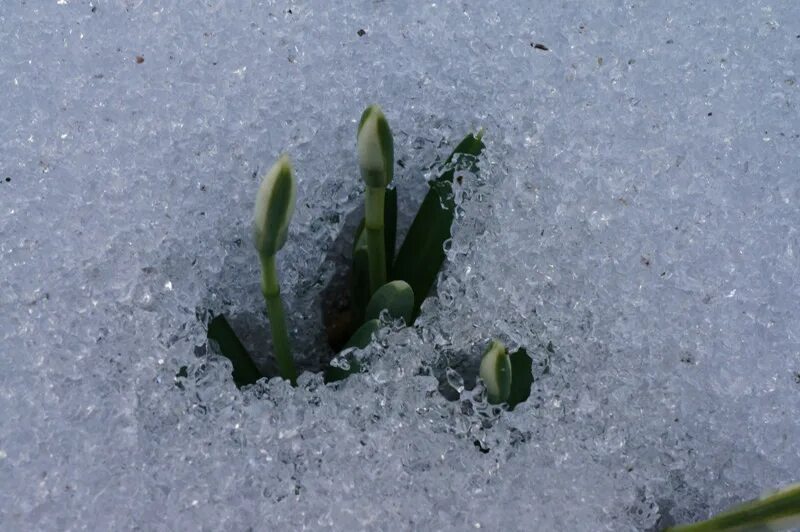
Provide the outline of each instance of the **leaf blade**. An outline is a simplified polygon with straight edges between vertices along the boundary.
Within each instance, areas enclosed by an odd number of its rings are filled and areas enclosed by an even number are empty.
[[[373,334],[380,329],[380,321],[375,318],[364,323],[351,337],[345,346],[344,350],[352,348],[362,349],[368,346],[372,340]],[[334,366],[328,366],[324,373],[324,379],[326,383],[334,382],[345,379],[350,375],[360,372],[362,367],[359,361],[351,353],[344,356],[349,366],[347,369]]]
[[[452,184],[455,168],[447,168],[434,180],[430,183],[430,187],[397,254],[393,267],[393,278],[407,282],[414,291],[415,297],[414,316],[418,315],[422,303],[429,293],[437,277],[445,258],[444,243],[451,235],[451,228],[454,217],[455,206],[452,196]],[[475,160],[485,147],[479,135],[469,134],[459,143],[445,162],[445,168],[460,154],[472,157],[471,165],[475,166]]]
[[[385,197],[384,214],[384,233],[386,253],[387,275],[387,279],[393,279],[392,274],[392,267],[396,251],[397,208],[397,188],[386,189]]]
[[[232,374],[234,382],[238,388],[254,383],[263,377],[247,351],[224,316],[220,314],[209,321],[207,337],[218,344],[221,355],[230,360],[233,366]]]
[[[800,484],[794,484],[755,500],[749,501],[734,507],[705,521],[693,524],[679,526],[668,529],[668,532],[713,532],[753,530],[785,530],[800,525]]]

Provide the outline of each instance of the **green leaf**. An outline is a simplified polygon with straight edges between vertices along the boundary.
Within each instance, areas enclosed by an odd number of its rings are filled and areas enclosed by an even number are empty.
[[[356,233],[356,238],[353,250],[352,265],[351,283],[352,305],[354,318],[356,323],[360,323],[363,319],[365,309],[370,297],[369,260],[364,219],[363,218]]]
[[[510,355],[512,377],[510,393],[506,402],[508,403],[510,409],[512,409],[518,404],[526,401],[529,397],[533,381],[532,368],[532,360],[524,348],[521,348]]]
[[[230,360],[233,365],[232,377],[238,388],[254,383],[263,376],[258,369],[226,319],[221,313],[209,322],[207,338],[217,343],[221,354]]]
[[[363,349],[369,345],[372,339],[372,335],[380,329],[380,320],[376,319],[371,319],[366,322],[355,332],[347,343],[344,349],[353,348]]]
[[[385,197],[384,212],[384,231],[386,258],[387,270],[387,279],[392,279],[392,265],[394,261],[396,244],[397,212],[397,188],[386,189]]]
[[[340,367],[328,366],[325,371],[324,376],[324,382],[329,383],[343,380],[350,375],[358,373],[361,371],[361,365],[355,357],[347,356],[346,358],[349,368],[345,369]]]
[[[363,324],[353,335],[345,346],[344,350],[352,348],[362,349],[368,346],[372,340],[373,334],[379,330],[381,325],[379,319],[371,319]],[[324,376],[325,382],[333,382],[345,379],[348,376],[361,371],[361,363],[351,354],[345,356],[349,367],[348,369],[332,366],[326,368]]]
[[[699,523],[679,526],[668,529],[673,532],[739,532],[765,530],[774,531],[791,529],[800,525],[800,484],[794,484],[755,500],[750,501],[734,507],[729,510],[710,519]]]
[[[424,199],[398,252],[393,268],[393,278],[406,281],[414,291],[415,297],[414,315],[418,315],[421,304],[430,292],[445,259],[444,244],[450,237],[455,207],[452,197],[452,184],[455,168],[448,168],[437,178],[430,183],[430,188]],[[482,133],[476,135],[468,134],[458,145],[446,161],[445,166],[449,165],[460,154],[471,156],[460,163],[467,163],[475,171],[477,158],[485,147],[481,139]]]
[[[414,294],[412,288],[404,281],[397,280],[387,283],[379,288],[373,295],[366,308],[365,317],[368,320],[377,319],[384,309],[388,310],[389,315],[396,319],[403,318],[407,324],[411,324],[414,306]]]
[[[479,374],[484,383],[487,393],[487,399],[490,404],[498,404],[506,402],[510,393],[512,378],[512,370],[508,354],[504,345],[500,342],[493,339],[482,358]]]
[[[468,134],[456,147],[445,161],[445,166],[451,163],[456,156],[461,155],[469,155],[476,159],[482,152],[486,145],[482,141],[483,133],[483,128],[477,134]],[[455,167],[443,173],[438,179],[452,181],[455,169]],[[471,165],[470,168],[474,171],[476,167]]]

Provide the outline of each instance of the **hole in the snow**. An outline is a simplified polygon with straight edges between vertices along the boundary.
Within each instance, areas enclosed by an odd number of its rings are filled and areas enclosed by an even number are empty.
[[[463,391],[474,389],[478,381],[480,365],[480,357],[473,354],[452,355],[446,357],[449,361],[434,370],[439,382],[438,390],[448,401],[460,401]],[[519,404],[525,402],[530,396],[534,378],[533,360],[525,348],[519,348],[509,354],[512,368],[511,391],[506,403],[511,411]],[[546,374],[549,367],[549,361],[536,365],[539,376]],[[548,343],[547,347],[542,346],[546,352],[545,359],[548,360],[552,350],[552,344]]]

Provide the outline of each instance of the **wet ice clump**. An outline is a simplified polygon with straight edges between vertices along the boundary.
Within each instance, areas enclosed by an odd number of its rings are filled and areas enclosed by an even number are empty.
[[[6,104],[0,107],[0,468],[0,526],[3,530],[330,528],[644,530],[700,518],[794,480],[800,470],[800,375],[798,185],[798,4],[757,2],[643,4],[602,1],[589,4],[393,3],[356,2],[333,9],[325,2],[63,2],[6,3],[0,9],[0,79]],[[224,312],[264,366],[270,349],[249,222],[257,180],[280,151],[291,152],[299,180],[297,212],[279,265],[292,334],[304,368],[327,357],[319,296],[335,271],[334,243],[362,199],[355,158],[355,120],[371,102],[381,103],[395,132],[397,189],[420,201],[429,165],[469,131],[485,126],[487,147],[479,178],[466,178],[437,298],[428,301],[415,328],[387,332],[363,354],[370,371],[327,386],[319,374],[305,373],[297,390],[276,379],[237,391],[227,361],[208,353],[205,325],[209,315]],[[530,350],[536,378],[530,399],[512,412],[496,413],[468,383],[447,400],[440,392],[439,367],[475,364],[489,337]]]

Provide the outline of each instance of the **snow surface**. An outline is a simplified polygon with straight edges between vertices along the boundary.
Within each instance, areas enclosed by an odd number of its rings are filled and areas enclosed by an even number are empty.
[[[149,0],[4,0],[0,6],[0,413],[0,530],[212,530],[333,529],[645,530],[703,517],[800,477],[800,180],[800,2],[476,2]],[[396,184],[406,202],[420,201],[428,166],[466,133],[485,126],[487,149],[479,178],[465,175],[457,224],[436,299],[428,300],[416,328],[387,332],[369,350],[371,371],[332,387],[307,372],[296,390],[276,378],[240,393],[232,384],[229,364],[205,344],[208,313],[225,311],[251,349],[269,351],[250,228],[252,205],[260,176],[284,150],[291,154],[299,178],[298,208],[279,264],[295,344],[308,368],[325,355],[319,296],[334,271],[337,238],[362,200],[355,153],[356,121],[368,103],[381,103],[395,132]],[[487,410],[478,389],[450,402],[439,391],[443,366],[474,363],[491,336],[532,353],[536,378],[532,398],[510,413]],[[176,387],[174,374],[185,365],[190,375]]]

